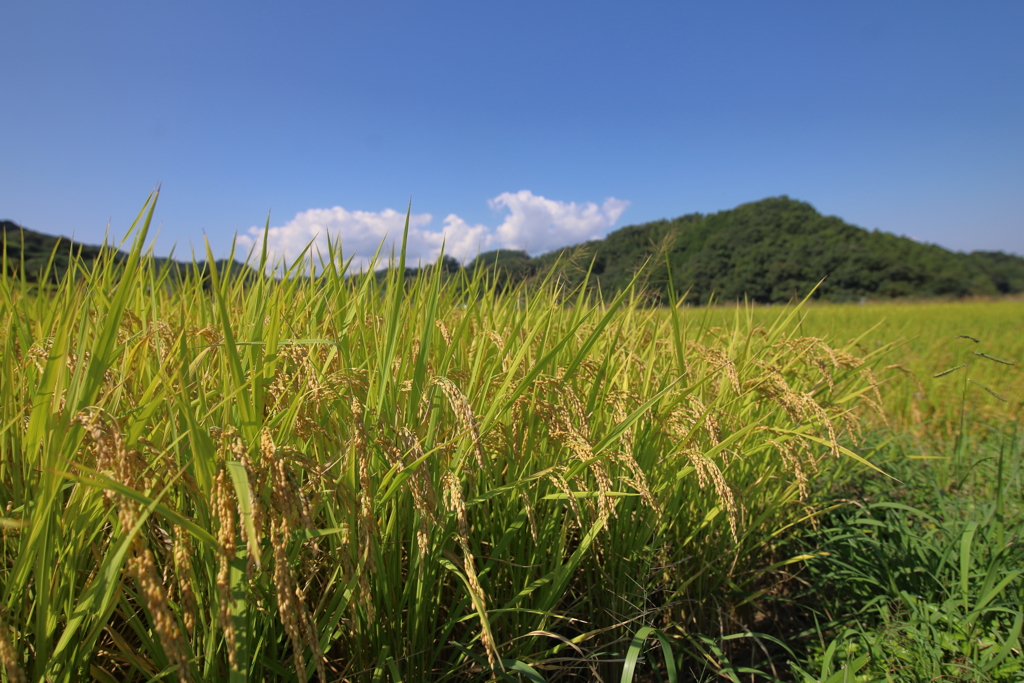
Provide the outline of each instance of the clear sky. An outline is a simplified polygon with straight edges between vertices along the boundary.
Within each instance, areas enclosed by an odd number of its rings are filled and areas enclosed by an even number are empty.
[[[433,257],[445,229],[448,249],[460,257],[498,246],[539,252],[604,234],[615,227],[696,212],[710,213],[769,196],[786,194],[860,226],[893,232],[959,250],[1024,250],[1024,2],[754,2],[340,2],[0,2],[0,215],[33,229],[98,244],[107,228],[121,236],[152,188],[160,181],[158,252],[201,250],[204,232],[217,255],[225,255],[236,231],[247,245],[270,214],[273,246],[284,255],[327,231],[340,238],[346,252],[362,256],[399,227],[412,199],[414,256]]]

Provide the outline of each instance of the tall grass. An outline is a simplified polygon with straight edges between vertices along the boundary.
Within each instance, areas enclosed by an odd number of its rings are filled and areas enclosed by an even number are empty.
[[[346,274],[332,251],[316,276],[258,280],[214,276],[207,287],[198,269],[177,284],[143,250],[156,196],[138,217],[125,263],[102,259],[89,269],[73,261],[67,278],[50,290],[8,277],[0,285],[0,504],[5,505],[0,567],[0,678],[12,681],[133,680],[537,680],[631,674],[648,633],[668,643],[747,630],[762,577],[776,561],[779,536],[812,514],[806,493],[823,457],[856,460],[854,410],[879,402],[878,374],[885,346],[858,352],[856,341],[836,347],[797,332],[799,309],[788,309],[761,325],[740,311],[727,325],[713,325],[710,311],[647,309],[635,287],[606,302],[548,281],[528,290],[502,291],[482,276],[449,278],[440,267],[406,283],[403,248],[385,279]]]

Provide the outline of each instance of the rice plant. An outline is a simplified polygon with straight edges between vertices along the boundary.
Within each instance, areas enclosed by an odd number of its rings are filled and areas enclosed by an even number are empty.
[[[561,286],[555,276],[508,292],[483,274],[450,276],[439,266],[406,278],[404,245],[384,277],[347,272],[334,245],[313,270],[301,260],[279,278],[246,278],[197,266],[180,281],[150,258],[144,246],[157,199],[152,195],[133,226],[127,259],[101,258],[89,268],[73,260],[59,285],[34,287],[14,277],[0,282],[0,502],[5,508],[0,546],[0,679],[11,681],[271,680],[288,681],[566,680],[633,676],[649,634],[674,647],[690,639],[746,631],[764,574],[780,563],[779,538],[815,512],[808,492],[824,458],[871,467],[855,450],[859,413],[881,407],[878,377],[890,346],[866,350],[799,334],[800,308],[786,309],[762,325],[740,310],[728,324],[716,326],[712,309],[648,308],[637,282],[610,301]],[[269,266],[264,245],[257,267]]]

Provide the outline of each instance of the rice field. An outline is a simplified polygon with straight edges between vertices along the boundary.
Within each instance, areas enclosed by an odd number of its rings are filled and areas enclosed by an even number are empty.
[[[0,678],[9,681],[306,681],[633,680],[645,666],[675,680],[722,673],[721,640],[753,629],[759,601],[778,571],[806,560],[782,551],[787,533],[810,525],[818,511],[822,469],[871,472],[873,435],[885,430],[915,430],[925,444],[961,435],[965,412],[1020,421],[1022,381],[998,361],[1024,357],[1024,303],[746,309],[648,308],[638,288],[605,302],[552,280],[507,292],[482,277],[453,279],[438,267],[406,282],[403,253],[383,281],[326,266],[314,276],[252,281],[194,274],[174,286],[144,251],[154,196],[139,217],[126,263],[101,262],[45,292],[10,277],[0,284],[0,501],[4,507],[0,559]]]
[[[890,376],[883,394],[887,418],[901,429],[908,429],[920,436],[947,441],[955,437],[961,426],[963,410],[975,427],[1006,419],[1019,423],[1024,417],[1024,376],[1012,365],[1024,359],[1024,298],[1007,298],[996,300],[870,303],[863,305],[804,305],[797,324],[799,334],[853,344],[861,355],[895,343],[885,365],[897,367],[899,375]],[[778,316],[771,308],[756,307],[741,311],[756,324],[764,325]],[[735,309],[717,309],[717,325],[735,319]]]

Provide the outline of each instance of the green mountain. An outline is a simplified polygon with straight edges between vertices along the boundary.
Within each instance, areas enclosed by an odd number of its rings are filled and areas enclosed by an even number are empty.
[[[49,263],[48,282],[57,283],[67,271],[69,259],[72,254],[79,256],[88,267],[106,252],[111,252],[111,256],[116,262],[128,257],[125,253],[108,246],[86,245],[66,238],[47,235],[22,227],[11,221],[0,221],[0,240],[4,245],[6,260],[6,276],[18,276],[24,270],[25,279],[35,284],[46,274]],[[228,269],[234,274],[241,274],[247,277],[256,277],[255,270],[237,261],[223,259],[214,261],[219,273],[226,273]],[[165,258],[154,258],[158,265],[170,268],[174,277],[183,277],[186,272],[192,269],[192,265]],[[205,262],[201,261],[196,264],[201,272],[205,272]]]
[[[0,221],[0,239],[4,244],[6,260],[6,275],[16,275],[24,268],[25,278],[36,283],[43,275],[53,254],[53,263],[49,279],[54,282],[66,272],[69,257],[71,253],[79,254],[84,261],[92,264],[107,248],[81,244],[62,237],[54,237],[23,228],[11,221]]]
[[[865,230],[832,216],[823,216],[809,204],[781,196],[743,205],[710,215],[695,214],[618,229],[602,239],[563,249],[531,259],[521,252],[484,253],[468,267],[498,268],[509,282],[542,275],[555,266],[570,284],[580,283],[593,260],[592,281],[606,296],[623,288],[642,264],[649,262],[644,278],[649,296],[656,304],[669,301],[669,264],[677,298],[688,292],[686,300],[705,303],[713,296],[721,302],[746,298],[758,302],[783,302],[805,295],[824,278],[814,297],[836,301],[870,298],[993,295],[1024,292],[1024,258],[999,252],[959,253],[884,232]]]

